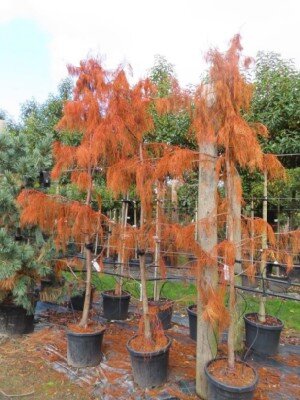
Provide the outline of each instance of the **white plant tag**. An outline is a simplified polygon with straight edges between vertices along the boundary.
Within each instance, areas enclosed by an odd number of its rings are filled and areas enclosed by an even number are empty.
[[[97,272],[100,272],[101,269],[99,264],[98,264],[96,260],[92,260],[92,264],[94,268]]]
[[[230,277],[229,270],[229,266],[225,264],[224,265],[223,269],[224,275],[224,279],[227,281],[229,281]]]

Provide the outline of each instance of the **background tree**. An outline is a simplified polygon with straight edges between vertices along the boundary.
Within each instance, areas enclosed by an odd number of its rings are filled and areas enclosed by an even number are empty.
[[[267,139],[262,139],[263,151],[277,154],[300,153],[300,143],[299,139],[300,125],[300,72],[296,68],[292,60],[284,60],[279,54],[271,52],[269,53],[259,52],[256,60],[256,64],[254,82],[255,88],[249,116],[251,120],[259,120],[268,128],[269,136]],[[300,161],[300,156],[296,157],[286,157],[282,158],[283,165],[287,167],[291,167],[299,165]]]
[[[19,164],[18,160],[22,159],[25,164],[30,162],[31,157],[29,156],[25,134],[24,136],[21,132],[17,132],[9,128],[0,134],[0,157],[1,161],[0,170],[0,271],[0,296],[2,301],[11,301],[17,305],[24,307],[28,312],[32,312],[34,304],[33,299],[35,286],[42,276],[45,276],[49,271],[48,249],[45,241],[40,231],[36,229],[21,231],[19,221],[19,213],[15,202],[15,198],[18,194],[24,182],[22,173],[19,168]]]

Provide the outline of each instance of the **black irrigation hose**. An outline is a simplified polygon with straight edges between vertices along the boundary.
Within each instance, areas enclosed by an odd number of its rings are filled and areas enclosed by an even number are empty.
[[[276,297],[284,299],[296,301],[300,301],[300,298],[297,298],[273,292],[271,294],[270,292],[257,289],[251,289],[251,288],[240,285],[235,285],[235,288],[238,289],[248,292],[260,294],[262,294],[268,297]],[[164,279],[160,278],[148,278],[147,281],[165,281],[166,284],[167,282],[168,281],[179,280],[180,277],[168,277]],[[106,271],[101,271],[102,274],[129,279],[133,279],[129,276]],[[286,283],[285,281],[273,280],[269,278],[265,278],[264,280],[269,281],[281,282]],[[84,269],[80,270],[73,270],[74,273],[78,273],[85,272],[87,271]],[[194,278],[191,278],[187,277],[184,279],[190,280],[194,280]],[[140,281],[138,277],[133,280]],[[295,284],[294,286],[299,286],[299,284]],[[93,271],[94,274],[97,271]],[[288,284],[292,285],[294,284],[290,283]]]

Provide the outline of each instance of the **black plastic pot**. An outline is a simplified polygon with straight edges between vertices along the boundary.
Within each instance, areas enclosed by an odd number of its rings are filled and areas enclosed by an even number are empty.
[[[114,265],[117,263],[117,259],[114,257],[105,257],[103,260],[104,265],[105,264]]]
[[[0,334],[16,335],[27,334],[33,332],[34,328],[34,315],[28,315],[26,310],[22,307],[17,306],[13,305],[6,305],[2,304],[0,307]]]
[[[255,313],[251,313],[244,316],[246,335],[246,347],[251,349],[255,352],[261,354],[269,355],[273,355],[277,353],[280,339],[280,335],[283,328],[283,324],[278,318],[279,326],[270,326],[249,320],[248,316],[258,315]]]
[[[84,306],[85,295],[85,291],[82,293],[71,297],[69,303],[70,308],[77,311],[82,311]],[[90,308],[92,308],[93,299],[94,295],[94,290],[92,287],[91,291],[91,295]]]
[[[208,369],[211,364],[218,360],[211,360],[206,364],[205,368],[205,372],[208,382],[209,386],[208,395],[208,400],[249,400],[253,399],[254,393],[258,380],[258,375],[254,368],[253,368],[248,364],[244,362],[240,361],[235,362],[241,363],[253,370],[255,377],[253,381],[250,385],[244,386],[242,387],[230,386],[217,380],[214,376],[211,375]]]
[[[121,296],[117,296],[110,291],[105,291],[107,292],[102,292],[103,304],[103,313],[104,317],[108,320],[124,320],[128,318],[128,310],[130,301],[130,297],[131,297],[129,293],[123,292]]]
[[[268,278],[267,285],[268,283],[268,289],[274,292],[281,293],[285,293],[288,289],[290,286],[289,278],[286,276],[280,276],[270,275]]]
[[[171,339],[168,338],[168,344],[163,348],[157,351],[153,352],[140,352],[133,350],[130,346],[131,341],[137,336],[135,336],[129,340],[126,346],[128,351],[130,355],[134,381],[136,383],[142,388],[151,388],[159,386],[163,384],[167,381],[169,351],[171,344]]]
[[[152,253],[148,253],[148,251],[145,255],[145,264],[146,266],[153,263],[154,259],[154,258]]]
[[[190,337],[192,339],[195,341],[197,340],[197,313],[195,309],[195,305],[192,305],[187,308],[187,310],[189,319],[189,323]]]
[[[243,287],[256,288],[259,286],[259,282],[257,278],[253,278],[255,279],[252,281],[249,279],[247,275],[243,275],[241,276],[242,280],[242,285]]]
[[[104,334],[105,330],[104,330],[93,333],[77,333],[69,331],[67,333],[67,360],[69,365],[75,367],[89,367],[98,365],[101,361],[102,357],[101,348]]]
[[[139,259],[137,258],[132,258],[134,259],[130,259],[129,262],[129,267],[139,268]]]
[[[294,282],[295,283],[300,283],[300,265],[295,265],[291,271],[290,270],[289,277],[292,283]]]
[[[161,323],[164,330],[169,330],[172,326],[171,322],[172,318],[173,310],[173,302],[167,299],[161,298],[160,300],[156,301],[152,300],[154,299],[149,299],[148,304],[150,305],[148,306],[153,306],[157,307],[159,311],[158,310],[157,316],[159,319]]]

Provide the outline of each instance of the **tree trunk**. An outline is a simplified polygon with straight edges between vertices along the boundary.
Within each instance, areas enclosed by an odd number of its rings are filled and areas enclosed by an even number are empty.
[[[199,177],[198,200],[197,227],[197,235],[199,244],[203,250],[211,254],[217,243],[217,190],[218,178],[216,175],[216,167],[217,151],[214,143],[208,143],[199,146]],[[203,399],[207,399],[208,393],[208,386],[204,370],[206,363],[215,357],[217,352],[217,346],[216,337],[212,325],[202,319],[203,310],[200,289],[204,285],[210,285],[215,288],[218,283],[218,277],[217,264],[204,266],[202,277],[198,271],[197,276],[197,336],[196,359],[196,393]]]
[[[235,263],[234,272],[239,276],[235,276],[235,283],[240,286],[242,285],[242,279],[240,274],[242,273],[242,266],[241,257],[242,259],[241,242],[242,239],[241,234],[241,180],[237,169],[233,166],[233,180],[232,206],[233,220],[233,240],[236,246],[236,260],[241,261]],[[244,304],[242,296],[237,295],[234,316],[234,324],[235,328],[234,339],[234,346],[235,350],[242,350],[244,346],[243,340],[244,328],[244,323],[242,315]],[[239,290],[237,290],[238,295]]]
[[[171,185],[171,194],[172,212],[172,222],[177,223],[179,222],[178,207],[178,193],[177,193],[179,185],[179,181],[175,179],[173,179]]]
[[[124,200],[122,204],[121,223],[121,248],[118,257],[118,272],[119,276],[117,282],[115,290],[115,295],[117,296],[121,296],[122,294],[123,276],[125,257],[124,259],[125,245],[125,238],[127,222],[128,208],[128,202]],[[127,201],[127,196],[126,195],[126,199]]]
[[[161,193],[159,185],[157,185],[157,191],[156,212],[156,224],[155,245],[155,254],[154,261],[155,265],[154,272],[154,279],[158,279],[159,268],[160,258],[161,236],[161,224],[160,220],[161,204]],[[154,301],[158,301],[159,299],[159,286],[160,286],[157,280],[155,280],[154,283]]]
[[[85,295],[83,311],[81,320],[80,321],[79,326],[84,327],[86,327],[88,322],[90,306],[91,298],[91,280],[92,276],[91,255],[91,250],[87,248],[85,249],[86,257],[86,280]],[[88,236],[85,241],[85,245],[90,245]]]
[[[151,341],[152,339],[150,321],[148,306],[147,289],[146,282],[147,282],[146,278],[145,261],[145,253],[139,255],[140,267],[141,280],[142,298],[143,317],[144,321],[144,331],[145,339]]]
[[[237,194],[235,191],[233,175],[235,169],[234,165],[230,161],[230,156],[227,152],[226,157],[227,192],[228,206],[228,217],[227,215],[228,228],[227,233],[229,241],[234,244],[235,234],[234,235],[235,223],[235,212],[236,208],[234,199]],[[233,370],[235,366],[234,353],[235,331],[235,290],[234,286],[235,282],[234,269],[234,265],[229,265],[230,277],[229,304],[229,310],[230,320],[228,332],[228,364],[229,368]]]
[[[261,277],[261,288],[265,293],[265,289],[266,267],[266,261],[264,249],[265,251],[267,248],[267,228],[265,225],[265,228],[262,237],[262,252],[260,269]],[[265,224],[267,224],[267,198],[268,194],[267,179],[267,173],[265,170],[264,175],[264,182],[263,205],[263,219],[265,222]],[[258,320],[263,323],[266,321],[266,314],[265,307],[266,297],[264,292],[260,298],[259,311]]]
[[[90,247],[90,238],[87,234],[85,237],[85,245],[86,263],[85,261],[86,269],[86,278],[85,297],[83,310],[82,317],[80,321],[79,325],[83,327],[86,327],[88,322],[90,306],[91,296],[91,289],[92,267],[91,263],[92,259],[92,255]],[[90,205],[92,194],[92,183],[91,185],[88,190],[86,200],[86,205]],[[88,172],[91,178],[92,177],[91,170],[89,167]],[[92,178],[91,181],[92,182]]]

